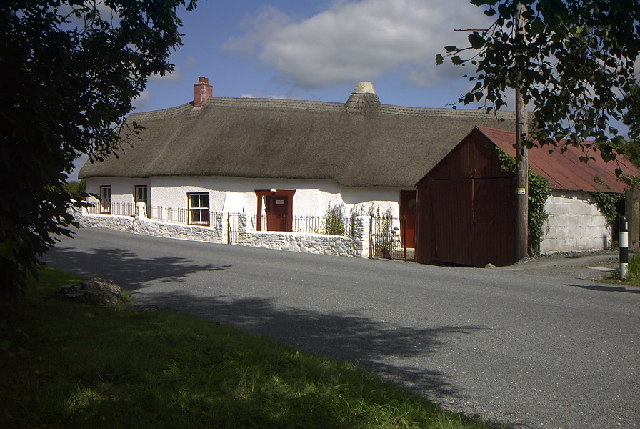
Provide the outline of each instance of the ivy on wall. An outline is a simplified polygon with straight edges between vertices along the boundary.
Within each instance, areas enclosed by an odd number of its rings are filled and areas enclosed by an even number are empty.
[[[601,192],[590,192],[590,196],[593,201],[600,211],[605,217],[609,226],[613,231],[615,228],[618,216],[622,215],[624,211],[624,194]]]
[[[540,244],[542,237],[544,224],[548,217],[548,213],[545,210],[545,204],[551,192],[547,179],[534,173],[529,167],[528,182],[529,191],[528,196],[528,253],[531,255],[539,254]],[[515,159],[510,156],[496,145],[494,146],[502,171],[511,173],[515,173],[516,169],[516,164]]]

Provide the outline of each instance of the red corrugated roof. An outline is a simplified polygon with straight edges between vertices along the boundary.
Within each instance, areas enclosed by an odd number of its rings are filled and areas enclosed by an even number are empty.
[[[529,150],[529,164],[535,173],[548,179],[550,187],[557,190],[594,191],[623,193],[627,185],[619,180],[615,173],[616,168],[620,168],[624,174],[639,175],[638,169],[627,159],[622,155],[617,156],[618,162],[606,162],[600,157],[600,153],[593,149],[584,152],[580,149],[570,145],[564,153],[557,149],[549,154],[550,146],[534,147]],[[477,127],[483,134],[510,156],[515,157],[515,133],[487,127]],[[586,163],[579,160],[581,156],[588,156],[593,158]]]

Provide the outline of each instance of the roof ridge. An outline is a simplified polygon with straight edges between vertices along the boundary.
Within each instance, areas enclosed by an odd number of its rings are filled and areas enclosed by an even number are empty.
[[[129,115],[131,120],[156,120],[169,118],[183,114],[187,115],[196,109],[205,111],[215,106],[222,107],[233,107],[253,109],[285,109],[307,111],[337,112],[344,111],[346,103],[323,101],[288,99],[229,97],[211,97],[203,107],[193,107],[192,103],[185,103],[178,106],[145,112],[136,112]],[[483,118],[494,117],[498,119],[512,119],[516,116],[514,112],[488,112],[482,109],[465,109],[422,107],[410,107],[387,104],[380,104],[376,111],[381,114],[405,116],[446,117],[470,117]]]

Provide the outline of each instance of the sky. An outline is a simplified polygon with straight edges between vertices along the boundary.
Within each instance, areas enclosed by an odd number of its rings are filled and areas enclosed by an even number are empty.
[[[193,86],[200,76],[207,76],[214,87],[214,96],[235,97],[284,98],[324,101],[345,102],[358,81],[373,81],[382,103],[407,106],[442,107],[455,102],[470,84],[462,76],[465,70],[448,64],[435,66],[435,55],[444,52],[444,45],[465,45],[467,34],[452,31],[456,28],[480,28],[488,26],[489,22],[480,8],[470,5],[468,0],[272,0],[268,1],[242,0],[230,1],[200,0],[197,9],[190,12],[183,10],[178,13],[183,22],[183,46],[173,53],[170,60],[175,66],[175,71],[168,76],[151,78],[145,91],[134,103],[137,111],[148,111],[176,106],[192,100]]]
[[[468,33],[453,31],[457,28],[486,28],[491,22],[478,7],[471,5],[468,0],[236,0],[199,0],[195,11],[180,10],[178,15],[182,21],[183,45],[171,54],[170,62],[176,66],[172,74],[151,77],[145,91],[133,103],[136,111],[142,112],[177,106],[193,100],[193,86],[200,76],[208,77],[214,88],[214,96],[233,97],[281,98],[336,102],[345,102],[359,81],[372,81],[382,103],[404,106],[448,108],[472,85],[463,77],[465,69],[447,64],[435,66],[435,55],[443,52],[446,45],[466,46]],[[76,160],[76,166],[81,166],[86,161],[86,157]],[[77,180],[77,167],[68,180]]]

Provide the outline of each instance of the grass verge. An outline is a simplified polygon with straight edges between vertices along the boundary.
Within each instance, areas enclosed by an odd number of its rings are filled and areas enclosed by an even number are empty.
[[[608,284],[623,285],[627,286],[640,287],[640,254],[636,254],[631,257],[628,266],[628,276],[626,280],[620,280],[620,276],[618,271],[613,272],[612,275],[604,279],[602,282]]]
[[[446,412],[424,399],[385,382],[352,364],[337,362],[303,353],[259,337],[245,334],[235,329],[186,315],[163,311],[145,312],[122,308],[116,310],[66,302],[55,297],[57,287],[79,279],[51,268],[45,268],[39,281],[30,286],[25,301],[0,304],[0,427],[14,428],[147,428],[431,428],[452,429],[497,427],[470,418]]]

